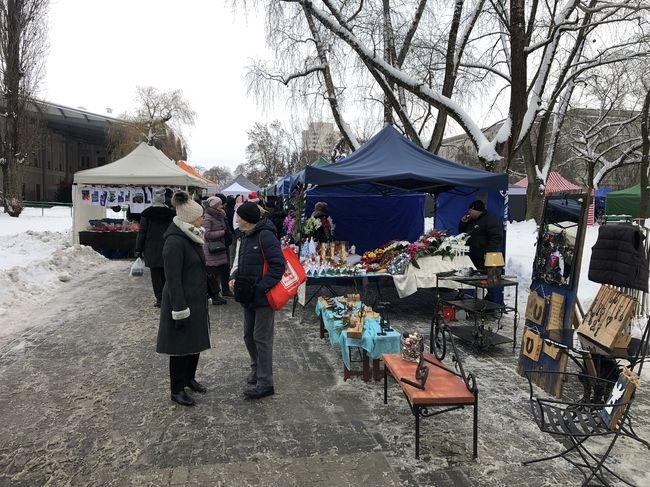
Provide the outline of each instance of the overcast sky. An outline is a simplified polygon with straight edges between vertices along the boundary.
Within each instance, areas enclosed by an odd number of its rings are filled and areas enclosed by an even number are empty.
[[[267,122],[285,115],[274,110],[264,112],[246,95],[245,68],[253,57],[265,56],[265,48],[262,16],[245,17],[242,12],[234,13],[220,0],[110,0],[51,0],[49,18],[49,51],[46,76],[41,86],[41,97],[48,101],[72,107],[82,107],[95,113],[106,113],[105,108],[112,108],[115,116],[127,110],[134,110],[136,86],[153,86],[162,90],[181,89],[197,115],[196,126],[185,132],[190,148],[189,163],[207,168],[220,164],[233,168],[245,160],[246,133],[256,121]]]

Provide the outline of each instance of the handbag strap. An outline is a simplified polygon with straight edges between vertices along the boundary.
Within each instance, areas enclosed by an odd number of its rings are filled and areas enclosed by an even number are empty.
[[[268,269],[268,263],[266,259],[263,246],[261,240],[261,231],[258,237],[258,241],[259,245],[262,255],[263,259],[263,269],[262,276],[263,276],[267,273]]]

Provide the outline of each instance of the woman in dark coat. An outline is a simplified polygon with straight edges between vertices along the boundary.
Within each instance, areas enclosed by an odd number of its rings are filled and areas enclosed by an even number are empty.
[[[244,279],[255,284],[251,302],[242,303],[244,310],[244,341],[250,357],[251,371],[246,381],[256,386],[244,391],[244,396],[249,399],[257,399],[274,394],[272,366],[274,320],[275,311],[269,306],[266,293],[281,280],[285,269],[285,261],[276,233],[275,226],[266,218],[261,218],[260,208],[255,203],[245,202],[237,210],[238,224],[243,233],[238,252],[237,266],[232,270],[230,284],[233,289],[236,279]],[[268,270],[263,274],[264,261],[268,264]],[[234,299],[238,299],[237,293]]]
[[[191,199],[187,193],[179,192],[173,196],[172,203],[175,207],[177,215],[164,235],[163,257],[166,279],[163,291],[157,346],[157,352],[170,355],[171,400],[179,404],[189,406],[194,405],[194,400],[185,390],[185,386],[196,392],[205,393],[207,389],[194,379],[200,352],[210,348],[209,323],[207,300],[207,285],[203,247],[203,207]]]
[[[217,305],[222,305],[228,302],[220,295],[224,291],[221,287],[223,277],[228,271],[228,250],[226,246],[223,251],[215,253],[209,252],[209,243],[219,241],[225,244],[225,238],[228,231],[225,219],[225,213],[222,200],[218,196],[214,196],[207,199],[206,204],[206,208],[203,226],[205,231],[204,237],[205,241],[203,248],[206,264],[206,268],[211,290],[212,304]]]
[[[152,285],[155,297],[154,307],[161,307],[162,292],[165,282],[165,277],[162,253],[163,245],[163,236],[176,213],[165,205],[165,188],[160,188],[153,191],[152,205],[140,214],[140,225],[136,241],[135,251],[138,258],[144,254],[144,263],[150,270]]]

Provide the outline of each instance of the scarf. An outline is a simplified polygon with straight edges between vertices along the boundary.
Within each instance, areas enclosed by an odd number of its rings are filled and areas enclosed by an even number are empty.
[[[197,228],[190,224],[183,221],[176,215],[173,219],[174,224],[189,238],[193,241],[202,245],[204,244],[204,229],[201,227]]]

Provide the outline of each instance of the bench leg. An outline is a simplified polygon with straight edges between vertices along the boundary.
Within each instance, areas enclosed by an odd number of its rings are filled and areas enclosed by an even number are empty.
[[[387,386],[388,374],[387,369],[388,368],[384,367],[384,404],[387,404]]]
[[[415,417],[415,458],[419,460],[419,451],[420,447],[419,443],[420,435],[420,406],[413,406],[413,413]]]

